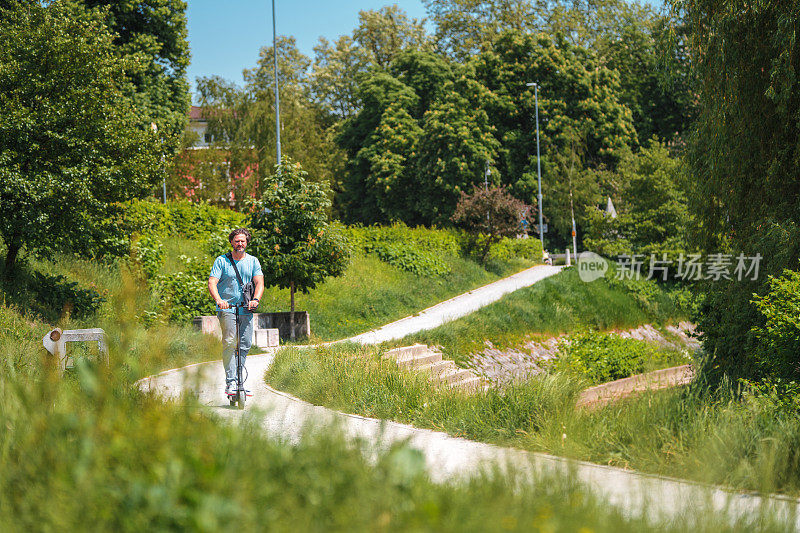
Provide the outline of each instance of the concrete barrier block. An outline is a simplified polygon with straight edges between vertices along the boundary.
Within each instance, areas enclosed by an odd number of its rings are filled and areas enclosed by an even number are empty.
[[[213,335],[220,339],[222,338],[221,328],[217,316],[213,315],[214,316],[198,316],[193,319],[193,323],[194,327],[203,333]]]
[[[266,329],[254,329],[254,336],[253,343],[256,347],[261,348],[275,347],[279,346],[279,330],[276,328],[270,328]]]

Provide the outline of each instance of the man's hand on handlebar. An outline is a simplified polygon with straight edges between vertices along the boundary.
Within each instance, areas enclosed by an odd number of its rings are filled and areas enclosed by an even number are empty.
[[[230,304],[226,301],[221,299],[222,300],[220,300],[216,302],[217,306],[221,309],[228,309],[230,308]]]
[[[259,301],[255,299],[248,302],[248,303],[247,309],[251,311],[255,310],[258,307]]]

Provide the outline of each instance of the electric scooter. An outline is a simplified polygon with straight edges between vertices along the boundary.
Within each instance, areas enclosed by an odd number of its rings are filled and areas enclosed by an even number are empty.
[[[244,383],[247,377],[247,373],[244,367],[244,363],[240,354],[240,310],[245,308],[247,304],[238,304],[234,306],[236,326],[236,344],[235,353],[237,369],[237,377],[236,390],[228,395],[231,406],[237,405],[240,410],[245,408],[246,400],[246,391],[244,387]]]

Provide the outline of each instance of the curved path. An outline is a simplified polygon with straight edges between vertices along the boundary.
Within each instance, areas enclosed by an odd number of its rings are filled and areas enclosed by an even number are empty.
[[[185,394],[196,395],[201,403],[208,406],[225,419],[238,420],[245,416],[255,416],[267,433],[296,442],[310,426],[324,427],[336,423],[348,437],[365,439],[381,449],[401,440],[424,453],[431,479],[441,481],[471,475],[494,467],[529,475],[545,472],[572,475],[610,503],[635,516],[645,511],[654,518],[666,519],[683,515],[691,509],[711,509],[727,513],[733,519],[751,516],[764,509],[790,523],[800,531],[800,518],[797,514],[799,500],[775,496],[761,496],[728,492],[714,487],[611,467],[470,441],[438,432],[389,421],[373,419],[339,412],[311,404],[267,386],[262,377],[273,361],[275,348],[265,354],[248,357],[249,385],[255,395],[244,411],[231,408],[223,394],[224,380],[220,361],[200,363],[166,371],[142,380],[140,386],[145,390],[153,390],[167,398],[178,398]],[[414,316],[349,339],[367,344],[399,338],[411,332],[434,327],[444,322],[467,314],[498,299],[508,292],[530,285],[560,271],[558,267],[538,266],[431,307]]]

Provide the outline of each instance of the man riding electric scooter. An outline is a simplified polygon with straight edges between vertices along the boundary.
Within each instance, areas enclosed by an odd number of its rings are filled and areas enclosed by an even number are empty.
[[[208,289],[217,306],[217,314],[221,327],[223,343],[223,364],[226,376],[226,386],[225,393],[230,397],[238,397],[242,393],[240,406],[244,406],[244,364],[253,340],[253,312],[257,307],[264,288],[264,279],[260,263],[257,258],[246,253],[245,250],[251,239],[251,234],[247,229],[239,228],[232,231],[229,235],[232,251],[217,257],[211,269],[208,284]]]

